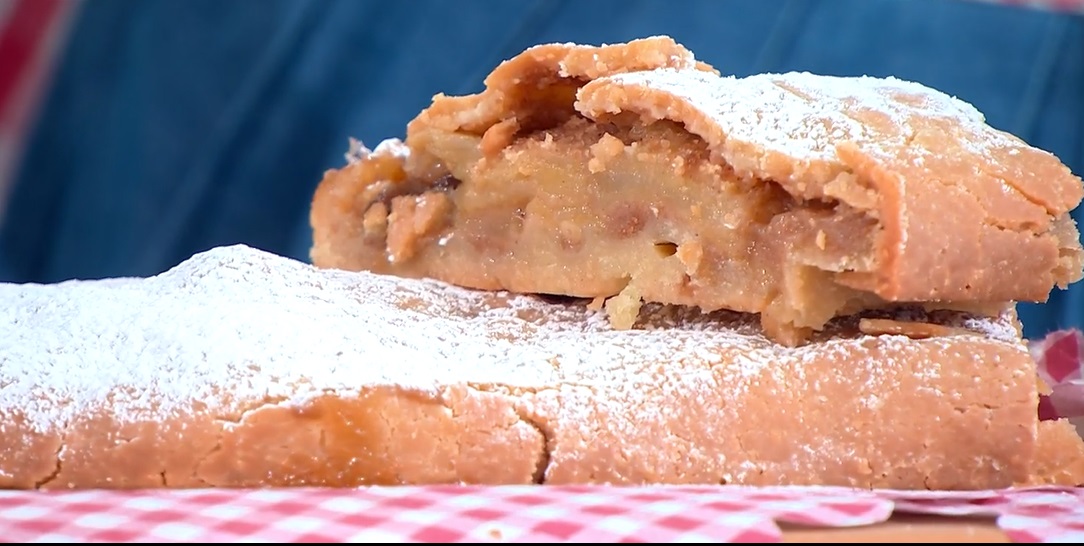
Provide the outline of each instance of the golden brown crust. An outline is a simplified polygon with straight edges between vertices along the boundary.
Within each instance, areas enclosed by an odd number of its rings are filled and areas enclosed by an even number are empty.
[[[355,397],[325,396],[297,405],[270,403],[256,405],[242,416],[224,417],[196,413],[158,422],[120,423],[106,412],[79,418],[64,435],[42,434],[20,426],[8,427],[5,436],[29,441],[21,450],[9,443],[2,448],[0,488],[133,488],[252,487],[318,485],[336,487],[408,483],[445,484],[463,481],[477,484],[532,483],[545,455],[544,439],[537,429],[519,419],[508,399],[454,386],[435,397],[379,386]]]
[[[1080,479],[1080,468],[1060,463],[1037,473],[1035,464],[1037,388],[1034,365],[1021,342],[1012,310],[996,321],[943,312],[899,311],[874,317],[938,324],[952,328],[955,335],[922,339],[857,333],[857,320],[836,322],[806,347],[784,348],[765,339],[750,316],[724,312],[707,316],[672,307],[647,306],[633,331],[617,331],[580,303],[546,303],[531,297],[470,291],[432,282],[316,269],[251,249],[230,247],[208,252],[157,278],[44,286],[0,286],[0,322],[10,335],[1,341],[4,396],[0,398],[0,488],[164,487],[432,483],[663,483],[828,484],[873,487],[960,489],[999,487],[1036,479],[1068,483]],[[1080,452],[1080,439],[1057,440]]]
[[[575,44],[545,44],[532,47],[499,65],[484,81],[485,90],[479,94],[457,97],[440,94],[434,97],[433,103],[408,125],[408,136],[415,128],[438,129],[451,132],[460,131],[478,135],[503,122],[514,120],[518,129],[529,130],[533,127],[556,125],[559,120],[573,114],[572,105],[577,89],[588,81],[621,73],[666,68],[714,71],[712,67],[696,61],[692,53],[669,37],[660,36],[635,40],[622,44],[587,47]]]
[[[1044,421],[1039,424],[1034,466],[1027,481],[1021,484],[1026,486],[1045,485],[1058,485],[1079,486],[1084,485],[1084,449],[1079,432],[1069,420],[1061,419],[1050,421]]]

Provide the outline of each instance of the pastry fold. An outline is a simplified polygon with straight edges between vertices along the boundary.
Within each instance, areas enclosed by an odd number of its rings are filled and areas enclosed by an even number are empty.
[[[795,345],[837,316],[903,303],[997,315],[1009,301],[1044,301],[1051,290],[1081,279],[1083,256],[1077,228],[1069,213],[1084,195],[1081,180],[1053,155],[989,125],[973,106],[920,84],[889,78],[819,76],[803,73],[724,77],[667,37],[659,37],[600,47],[556,43],[532,48],[498,66],[485,80],[485,91],[464,97],[439,96],[407,126],[405,142],[390,138],[372,151],[360,146],[347,165],[326,173],[314,196],[310,215],[315,237],[310,257],[317,266],[434,278],[469,288],[599,298],[617,327],[630,327],[643,301],[759,314],[771,338]]]

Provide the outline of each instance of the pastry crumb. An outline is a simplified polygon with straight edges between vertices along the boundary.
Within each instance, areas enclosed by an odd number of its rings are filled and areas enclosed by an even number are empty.
[[[641,293],[635,286],[630,284],[623,289],[620,293],[606,301],[605,308],[614,329],[621,330],[626,330],[631,329],[637,320],[642,303]]]
[[[890,319],[862,318],[859,322],[859,330],[863,333],[869,335],[902,335],[914,339],[922,339],[965,334],[970,333],[965,329],[924,322],[901,321]]]
[[[445,192],[427,192],[420,195],[413,196],[409,195],[396,197],[392,201],[391,213],[387,215],[387,248],[389,262],[400,263],[409,260],[416,254],[422,239],[439,231],[446,225],[453,204]]]
[[[608,133],[603,135],[595,144],[590,147],[591,157],[588,162],[588,168],[591,173],[596,173],[604,171],[608,162],[623,152],[625,145],[621,140],[614,136]]]

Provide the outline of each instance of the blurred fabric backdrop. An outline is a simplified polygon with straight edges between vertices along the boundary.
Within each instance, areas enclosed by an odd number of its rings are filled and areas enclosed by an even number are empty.
[[[311,0],[0,0],[0,15],[6,19],[0,51],[0,280],[22,282],[155,274],[210,246],[243,243],[306,261],[310,238],[307,215],[311,194],[325,169],[340,166],[351,135],[371,144],[403,133],[405,125],[436,93],[461,94],[480,90],[482,78],[501,61],[536,43],[559,41],[602,43],[668,33],[727,75],[797,70],[839,75],[892,75],[933,86],[975,104],[992,124],[1056,154],[1078,174],[1084,173],[1084,17],[1072,8],[1084,2],[1052,0],[1044,10],[976,0],[493,0],[451,1]],[[1084,327],[1084,285],[1054,292],[1047,304],[1021,306],[1027,334],[1034,337],[1056,328]]]

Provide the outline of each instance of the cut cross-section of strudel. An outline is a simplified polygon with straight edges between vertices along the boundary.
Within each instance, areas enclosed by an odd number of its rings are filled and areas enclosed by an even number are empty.
[[[371,150],[359,146],[345,167],[327,172],[312,201],[313,263],[318,266],[435,278],[463,286],[598,299],[618,327],[632,325],[643,301],[758,313],[767,332],[778,341],[796,343],[834,317],[898,302],[999,313],[1002,301],[1043,301],[1055,286],[1063,287],[1081,277],[1082,255],[1078,231],[1069,213],[1082,199],[1082,183],[1058,158],[992,126],[971,105],[924,86],[895,79],[829,77],[800,73],[723,77],[672,40],[660,37],[601,47],[556,44],[533,47],[493,70],[480,94],[458,97],[439,96],[407,126],[406,142],[392,139]]]

